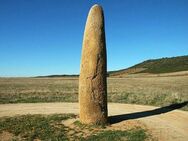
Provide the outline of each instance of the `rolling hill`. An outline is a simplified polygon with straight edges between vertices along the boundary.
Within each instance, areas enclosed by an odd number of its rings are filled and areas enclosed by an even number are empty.
[[[109,71],[108,74],[109,77],[114,76],[125,76],[131,74],[145,74],[143,73],[155,74],[170,73],[184,71],[188,71],[188,55],[184,56],[182,56],[166,58],[154,59],[147,60],[138,64],[135,65],[129,68],[125,69],[123,69],[115,71]],[[70,75],[55,75],[41,76],[37,76],[37,78],[44,77],[77,77],[80,75],[74,74]]]
[[[183,71],[188,71],[188,55],[184,56],[181,56],[168,58],[152,59],[145,61],[141,63],[135,65],[129,68],[115,71],[111,71],[109,72],[109,76],[114,76],[130,74],[147,73],[154,74],[165,73],[169,73]]]

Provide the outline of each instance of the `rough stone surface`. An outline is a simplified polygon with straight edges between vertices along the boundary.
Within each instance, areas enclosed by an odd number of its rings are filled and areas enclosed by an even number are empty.
[[[98,5],[94,5],[90,10],[88,16],[85,28],[82,51],[81,68],[79,80],[79,96],[80,120],[82,123],[89,124],[103,124],[107,123],[107,91],[106,76],[107,72],[106,49],[105,37],[104,22],[104,17],[102,7]]]

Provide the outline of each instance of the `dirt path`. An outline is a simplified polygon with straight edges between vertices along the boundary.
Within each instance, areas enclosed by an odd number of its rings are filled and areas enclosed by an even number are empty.
[[[162,108],[150,106],[138,105],[127,104],[109,103],[108,107],[110,119],[111,122],[115,124],[132,120],[136,120],[140,121],[146,125],[149,130],[151,130],[152,134],[160,140],[171,141],[188,141],[188,112],[178,110],[174,110],[166,108]],[[78,103],[35,103],[33,104],[1,104],[0,107],[0,117],[7,116],[11,116],[27,114],[42,114],[65,113],[73,113],[78,114],[79,110]]]

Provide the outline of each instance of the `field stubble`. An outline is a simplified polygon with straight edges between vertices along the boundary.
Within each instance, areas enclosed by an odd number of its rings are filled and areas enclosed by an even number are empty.
[[[149,105],[162,106],[169,105],[173,103],[179,103],[184,101],[188,101],[188,76],[170,76],[166,77],[155,77],[119,78],[108,78],[108,102],[128,103],[141,104]],[[26,103],[47,102],[78,102],[78,78],[0,78],[0,104],[7,103]],[[188,110],[188,106],[184,106],[183,110]]]

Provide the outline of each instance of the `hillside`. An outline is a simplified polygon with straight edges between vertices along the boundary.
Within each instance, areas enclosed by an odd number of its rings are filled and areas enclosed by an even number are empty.
[[[165,73],[169,73],[181,71],[187,71],[188,69],[188,55],[184,56],[181,56],[168,58],[154,59],[148,60],[141,63],[135,65],[129,68],[116,71],[113,71],[109,72],[109,76],[113,76],[129,74],[144,73],[150,73],[154,74]]]
[[[110,71],[108,72],[108,76],[113,76],[126,75],[130,74],[147,73],[154,74],[165,73],[169,73],[183,71],[188,71],[188,55],[184,56],[182,56],[166,58],[154,59],[147,60],[141,63],[135,65],[129,68],[125,69],[123,69],[115,71]],[[36,76],[36,78],[51,77],[77,77],[80,75],[74,74],[70,75],[56,75],[40,76]]]

